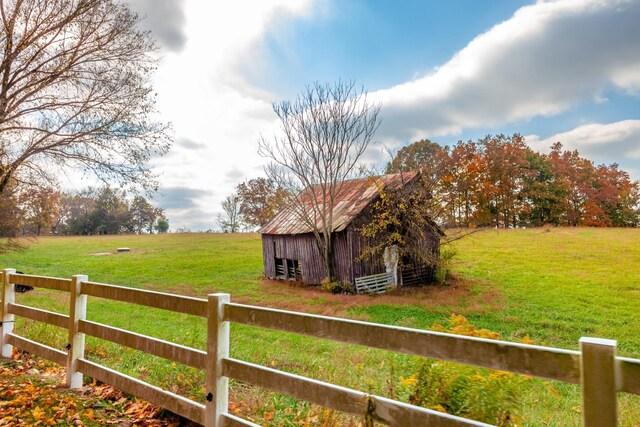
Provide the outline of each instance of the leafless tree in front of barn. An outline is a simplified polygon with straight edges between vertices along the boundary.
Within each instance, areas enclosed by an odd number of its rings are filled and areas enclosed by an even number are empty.
[[[261,138],[259,144],[259,153],[271,162],[265,168],[268,178],[289,192],[288,208],[293,210],[299,220],[312,230],[319,251],[325,265],[327,279],[334,280],[335,276],[332,253],[333,215],[336,196],[340,191],[343,182],[357,175],[360,158],[367,148],[380,124],[379,117],[380,106],[370,102],[364,89],[357,89],[354,82],[339,81],[334,84],[315,83],[307,87],[293,102],[285,101],[274,103],[273,108],[280,121],[282,134],[271,141]]]
[[[3,31],[0,37],[0,194],[13,182],[30,184],[55,181],[56,174],[70,166],[122,184],[142,184],[151,188],[156,183],[146,163],[153,154],[163,154],[169,149],[168,125],[155,121],[155,98],[150,79],[157,61],[151,56],[156,47],[149,34],[138,30],[139,17],[120,2],[113,0],[16,0],[0,2],[0,16]]]

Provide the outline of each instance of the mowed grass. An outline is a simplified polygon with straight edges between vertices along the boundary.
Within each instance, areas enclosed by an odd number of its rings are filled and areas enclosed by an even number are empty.
[[[422,328],[445,322],[453,312],[465,315],[474,325],[501,333],[505,339],[518,340],[528,335],[536,342],[576,350],[580,335],[617,339],[621,355],[640,358],[640,230],[558,229],[483,231],[455,242],[454,279],[451,285],[409,289],[377,297],[332,295],[313,288],[261,280],[262,262],[259,234],[188,234],[135,236],[49,237],[28,241],[28,251],[0,255],[2,268],[15,268],[26,273],[63,277],[85,273],[94,281],[201,297],[213,292],[229,292],[233,301]],[[389,384],[411,374],[416,358],[232,324],[231,356],[382,395],[389,394]],[[110,301],[90,298],[87,318],[202,349],[207,341],[204,319]],[[203,373],[99,340],[88,339],[87,357],[200,401],[205,394]],[[287,397],[233,384],[231,398],[239,413],[259,423],[271,425],[294,425],[300,419],[329,422],[334,415]],[[579,390],[573,386],[552,383],[553,391],[541,381],[531,381],[520,402],[526,425],[579,425]],[[23,320],[16,325],[18,332],[60,348],[67,342],[64,330]],[[19,302],[62,312],[67,311],[68,297],[62,293],[40,290],[19,296]],[[636,426],[640,424],[640,405],[638,397],[621,395],[621,425]],[[117,247],[131,247],[131,253],[115,254]],[[344,417],[335,422],[348,424],[354,420]]]

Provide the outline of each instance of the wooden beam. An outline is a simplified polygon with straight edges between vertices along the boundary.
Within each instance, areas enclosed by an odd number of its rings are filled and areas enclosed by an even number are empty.
[[[494,340],[370,323],[245,305],[233,303],[225,304],[225,320],[233,322],[283,331],[398,352],[511,372],[567,382],[576,384],[580,382],[579,352]]]
[[[207,300],[158,292],[91,282],[82,283],[82,293],[87,295],[141,305],[193,315],[197,316],[206,317],[206,312]]]
[[[227,413],[222,415],[223,422],[222,427],[260,427],[260,425],[251,422],[235,416]]]
[[[617,357],[616,360],[618,365],[621,378],[619,389],[617,390],[640,395],[640,360],[621,357]]]
[[[9,304],[8,309],[9,313],[22,317],[60,327],[60,328],[68,329],[69,317],[70,316],[49,311],[26,306],[18,304]]]
[[[206,352],[155,338],[135,333],[118,328],[86,320],[80,321],[79,330],[86,334],[132,348],[153,355],[200,369],[205,369],[206,361]]]
[[[57,278],[33,275],[18,274],[12,273],[10,276],[10,280],[14,283],[18,283],[23,285],[30,286],[37,288],[43,288],[65,292],[69,292],[71,281],[70,279]]]
[[[65,366],[67,361],[67,353],[54,348],[13,334],[9,334],[8,339],[9,343],[10,343],[18,348],[38,356],[54,362],[62,366]]]
[[[132,377],[122,374],[116,371],[84,359],[78,360],[78,366],[81,372],[93,378],[113,386],[127,393],[133,394],[137,397],[173,412],[199,424],[204,424],[204,405],[190,400],[186,398],[162,389]]]
[[[476,426],[488,427],[488,424],[478,422],[377,396],[335,385],[276,370],[234,359],[223,358],[224,374],[231,378],[282,393],[332,409],[363,417],[368,415],[376,421],[387,425],[400,426],[459,427]]]

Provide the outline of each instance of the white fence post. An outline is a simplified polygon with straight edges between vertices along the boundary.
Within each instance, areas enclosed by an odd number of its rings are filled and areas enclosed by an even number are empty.
[[[224,304],[230,301],[230,295],[224,293],[208,294],[208,307],[207,312],[208,332],[207,347],[206,380],[205,427],[221,427],[223,423],[222,415],[228,412],[228,378],[222,374],[222,358],[229,355],[229,322],[223,320],[223,314]]]
[[[14,269],[3,269],[2,292],[1,316],[0,317],[1,321],[0,328],[1,332],[0,336],[1,356],[9,358],[12,356],[13,346],[7,343],[8,334],[9,334],[13,331],[14,323],[14,315],[9,313],[8,312],[8,305],[14,303],[15,303],[15,287],[10,280],[10,275],[15,274],[16,270]]]
[[[78,331],[79,320],[86,318],[87,295],[81,294],[81,283],[88,281],[88,275],[73,275],[70,288],[70,306],[67,349],[68,353],[67,360],[67,368],[66,383],[67,387],[74,389],[82,387],[83,379],[83,374],[77,371],[77,360],[84,357],[85,338],[85,334]]]
[[[613,427],[617,425],[616,360],[615,362],[616,340],[581,337],[579,342],[581,351],[580,360],[582,394],[583,398],[583,427]]]

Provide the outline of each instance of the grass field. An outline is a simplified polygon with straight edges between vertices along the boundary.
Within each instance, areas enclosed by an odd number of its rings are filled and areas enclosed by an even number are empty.
[[[445,323],[452,313],[461,314],[478,327],[498,332],[507,340],[521,340],[527,335],[537,343],[576,350],[581,335],[618,339],[618,354],[640,358],[640,230],[590,229],[559,229],[480,231],[455,243],[456,256],[452,266],[455,278],[450,285],[408,289],[379,297],[332,295],[313,288],[261,280],[261,252],[258,234],[221,235],[203,234],[135,236],[49,237],[28,241],[29,248],[25,252],[0,255],[2,268],[15,268],[26,273],[65,277],[85,273],[94,281],[203,297],[210,292],[229,292],[233,301],[427,329],[435,323]],[[403,381],[415,372],[416,358],[242,326],[233,324],[231,356],[382,395],[401,394]],[[204,349],[205,327],[203,319],[97,299],[90,299],[87,318]],[[87,357],[201,401],[203,397],[203,374],[103,342],[89,339]],[[316,426],[355,422],[283,396],[234,383],[231,397],[237,412],[263,425],[296,425],[302,419]],[[531,380],[519,385],[518,411],[522,416],[524,425],[579,425],[579,390],[574,386]],[[61,348],[67,340],[62,330],[25,321],[15,325],[19,332]],[[65,311],[67,296],[53,292],[40,290],[19,297],[19,302],[56,311]],[[640,398],[620,394],[621,426],[640,426]],[[123,246],[133,248],[129,254],[98,255]]]

